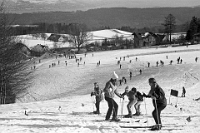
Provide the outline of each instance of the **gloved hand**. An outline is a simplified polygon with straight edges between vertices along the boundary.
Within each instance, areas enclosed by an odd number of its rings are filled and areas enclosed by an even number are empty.
[[[120,94],[120,98],[123,98],[124,100],[124,95]]]
[[[150,98],[152,96],[146,95],[144,92],[142,96],[148,98]]]
[[[94,92],[91,92],[91,96],[95,95]]]
[[[143,91],[143,95],[141,96],[146,97],[147,97],[147,96]]]

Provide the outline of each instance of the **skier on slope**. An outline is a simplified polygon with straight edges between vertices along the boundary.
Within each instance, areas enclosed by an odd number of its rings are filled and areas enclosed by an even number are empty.
[[[144,92],[143,95],[143,96],[152,98],[153,104],[153,105],[155,108],[152,113],[154,120],[156,124],[157,125],[153,126],[151,130],[159,130],[163,127],[162,126],[160,115],[162,110],[167,106],[167,102],[164,91],[163,90],[156,82],[157,81],[153,78],[149,78],[149,84],[151,87],[150,91],[149,92],[147,96]]]
[[[135,94],[136,100],[137,101],[134,106],[136,111],[137,112],[133,115],[138,116],[141,114],[140,110],[140,106],[143,101],[143,96],[140,92],[136,90],[136,96]]]
[[[137,101],[136,96],[136,89],[134,86],[129,92],[129,88],[130,87],[126,86],[125,91],[122,95],[124,97],[125,94],[128,98],[129,99],[129,103],[127,105],[128,114],[123,117],[128,118],[132,118],[132,112],[131,109],[133,104],[134,106]]]
[[[95,105],[96,107],[96,111],[92,112],[95,114],[100,114],[100,103],[103,99],[103,93],[101,92],[103,92],[99,87],[98,83],[96,81],[94,84],[94,90],[95,91],[91,92],[91,96],[95,95],[96,99]]]
[[[182,97],[185,97],[186,91],[185,87],[183,85],[182,90]]]
[[[117,118],[118,110],[118,105],[115,101],[114,99],[114,95],[115,93],[118,97],[122,98],[122,97],[118,92],[117,90],[116,79],[118,79],[118,75],[114,72],[114,74],[115,78],[112,78],[107,82],[103,91],[104,91],[105,99],[107,101],[109,109],[108,107],[108,109],[105,120],[109,120],[112,113],[112,117],[111,121],[117,121],[115,122],[121,121],[119,120],[121,119]]]

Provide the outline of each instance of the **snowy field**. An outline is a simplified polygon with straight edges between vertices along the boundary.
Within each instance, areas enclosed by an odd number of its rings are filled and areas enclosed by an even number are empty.
[[[108,107],[105,100],[101,102],[100,108],[101,114],[97,115],[90,113],[95,110],[94,103],[94,97],[90,97],[90,93],[93,89],[93,82],[99,82],[101,88],[103,89],[106,83],[113,75],[113,71],[116,71],[120,78],[125,77],[127,78],[127,84],[118,87],[119,92],[123,94],[125,86],[136,87],[138,91],[148,93],[149,89],[148,80],[150,77],[154,77],[165,92],[168,100],[168,105],[164,110],[161,115],[162,122],[164,127],[158,132],[165,133],[196,133],[200,132],[200,107],[200,101],[193,100],[200,97],[200,68],[200,61],[195,62],[195,57],[200,57],[200,44],[187,47],[177,47],[142,49],[121,50],[90,53],[86,55],[77,55],[78,58],[82,57],[79,67],[74,59],[67,59],[63,57],[47,59],[41,60],[41,64],[36,59],[36,68],[34,74],[34,78],[30,87],[26,95],[18,96],[17,103],[8,105],[1,105],[0,122],[0,132],[3,133],[129,133],[134,132],[138,133],[143,132],[152,132],[145,128],[132,129],[130,128],[120,128],[120,126],[148,126],[155,124],[151,114],[153,108],[151,99],[145,99],[141,106],[142,116],[130,118],[121,118],[122,109],[121,106],[121,100],[116,95],[115,99],[119,106],[118,114],[121,119],[121,122],[112,122],[104,121]],[[178,104],[175,107],[177,98],[172,96],[169,104],[170,89],[179,90]],[[182,92],[182,86],[185,86],[186,90],[186,97],[184,98],[180,97]],[[128,102],[126,97],[123,111],[123,115],[127,114],[127,110],[126,106]],[[156,67],[156,62],[161,60],[165,62],[164,66],[160,66]],[[122,57],[122,68],[120,69],[116,62]],[[182,64],[177,64],[177,59],[179,56],[183,60]],[[129,80],[129,72],[133,71],[133,78]],[[56,66],[49,68],[52,63],[56,63]],[[100,66],[96,66],[98,61],[101,62]],[[139,69],[142,69],[142,75],[139,74]],[[172,65],[169,65],[170,60],[173,60]],[[147,67],[147,62],[150,62],[150,67]],[[65,61],[67,61],[67,65],[66,67]],[[190,120],[186,119],[190,116]],[[134,108],[133,109],[133,113],[135,113]],[[138,59],[136,62],[136,56]]]

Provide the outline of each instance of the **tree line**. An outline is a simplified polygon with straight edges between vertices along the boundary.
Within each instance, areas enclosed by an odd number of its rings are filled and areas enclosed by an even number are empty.
[[[30,85],[31,71],[28,70],[30,62],[30,61],[27,60],[26,56],[22,53],[21,52],[18,46],[13,41],[13,31],[10,25],[12,23],[7,17],[6,11],[5,10],[4,1],[0,3],[0,16],[1,14],[0,21],[0,104],[14,103],[16,99],[20,94],[24,94],[28,92],[27,91],[26,88]]]
[[[189,27],[189,29],[187,31],[186,40],[190,41],[194,39],[194,35],[198,33],[200,33],[200,18],[198,18],[194,16],[190,22]]]
[[[70,28],[74,23],[67,24],[65,23],[47,23],[43,22],[41,23],[35,23],[31,25],[24,26],[12,27],[13,33],[16,35],[24,35],[28,34],[43,33],[54,33],[65,34],[69,34],[70,32]],[[165,28],[161,25],[159,26],[151,27],[135,28],[137,27],[125,26],[117,27],[117,29],[130,32],[137,32],[141,33],[148,32],[159,33],[163,33],[165,32]],[[185,32],[187,31],[189,26],[188,21],[187,23],[180,25],[176,25],[176,29],[172,32]],[[88,28],[88,26],[87,25],[83,23],[78,23],[85,26],[87,31],[92,31],[99,30],[110,29],[112,28],[108,26],[104,26],[92,28]],[[33,25],[35,26],[32,26]]]

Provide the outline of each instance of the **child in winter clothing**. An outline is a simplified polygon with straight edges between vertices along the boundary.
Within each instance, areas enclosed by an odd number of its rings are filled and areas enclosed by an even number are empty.
[[[137,102],[136,95],[136,89],[134,86],[129,92],[128,88],[130,87],[126,86],[125,91],[122,95],[122,96],[127,95],[128,99],[129,99],[129,103],[127,105],[128,115],[125,115],[126,118],[131,118],[132,117],[132,113],[131,109],[132,105],[133,105]]]
[[[94,84],[94,90],[95,91],[91,92],[91,96],[95,95],[96,97],[96,101],[95,105],[96,107],[96,111],[92,112],[95,114],[100,114],[100,107],[99,109],[100,105],[100,103],[103,99],[103,95],[102,92],[103,92],[99,87],[98,83],[96,81]]]
[[[133,115],[138,116],[141,114],[140,110],[140,106],[143,101],[143,95],[138,91],[136,91],[136,95],[135,96],[137,101],[135,105],[134,106],[136,111],[137,112]]]

